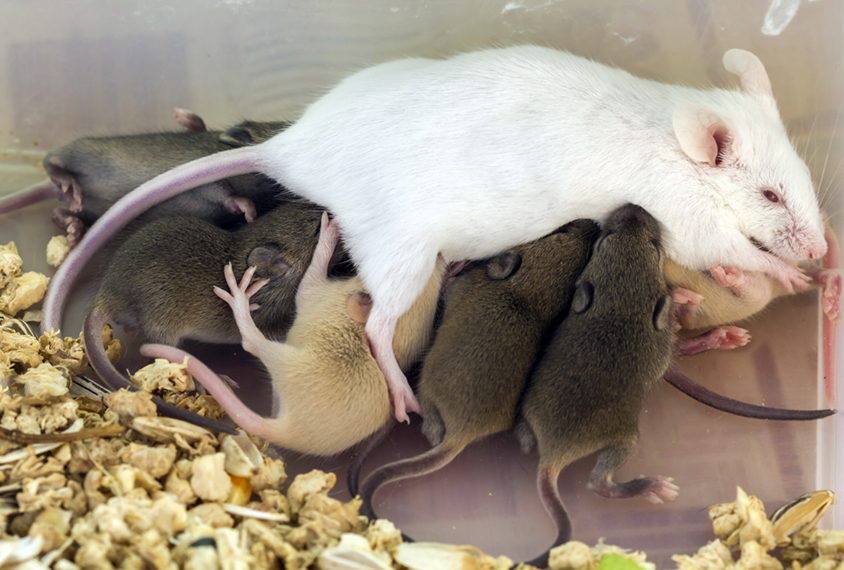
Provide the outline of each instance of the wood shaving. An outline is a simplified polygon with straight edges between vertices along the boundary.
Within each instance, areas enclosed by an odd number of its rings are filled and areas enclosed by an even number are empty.
[[[49,265],[53,267],[59,267],[69,255],[71,248],[67,241],[66,235],[53,236],[48,243],[46,250],[46,258]]]
[[[49,279],[45,275],[35,272],[27,272],[13,278],[0,293],[0,310],[14,317],[20,311],[28,308],[42,300],[46,292]]]
[[[19,254],[14,242],[12,241],[4,246],[0,245],[0,289],[4,288],[14,278],[20,275],[22,264],[22,259]]]

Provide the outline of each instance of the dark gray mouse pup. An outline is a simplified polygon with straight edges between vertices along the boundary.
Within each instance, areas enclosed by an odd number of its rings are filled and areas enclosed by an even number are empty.
[[[423,432],[435,447],[422,455],[390,464],[375,471],[362,483],[363,514],[373,517],[372,497],[386,483],[426,474],[444,467],[469,444],[484,437],[513,427],[518,400],[545,337],[557,317],[568,309],[575,281],[587,261],[591,245],[598,233],[597,224],[590,220],[576,220],[540,240],[514,248],[484,263],[475,265],[457,277],[447,291],[445,310],[431,350],[423,364],[418,394],[424,417]]]
[[[638,437],[638,417],[645,398],[667,370],[673,355],[673,336],[670,320],[671,300],[662,270],[661,232],[655,219],[639,206],[628,204],[611,213],[593,250],[592,257],[577,282],[569,313],[555,330],[526,387],[517,428],[523,449],[528,450],[537,444],[540,456],[538,486],[543,503],[557,526],[558,534],[555,546],[571,538],[571,523],[557,491],[557,478],[563,468],[581,458],[597,452],[597,463],[588,480],[588,488],[601,496],[619,498],[641,496],[656,504],[675,498],[679,489],[669,479],[658,477],[640,477],[625,483],[613,483],[612,476],[634,453]],[[546,553],[530,563],[541,567],[548,560]]]
[[[115,389],[131,385],[108,360],[99,341],[102,326],[109,320],[141,331],[144,338],[152,342],[176,346],[182,339],[235,344],[241,341],[239,330],[228,305],[214,294],[214,286],[226,286],[220,267],[231,261],[235,272],[242,275],[250,265],[257,267],[256,275],[270,280],[252,299],[261,306],[252,313],[255,323],[262,332],[273,339],[283,339],[295,317],[295,296],[300,281],[311,260],[319,235],[321,209],[307,202],[290,202],[233,231],[224,230],[202,219],[186,217],[170,217],[147,224],[130,236],[117,250],[108,267],[91,311],[85,322],[83,333],[92,366],[107,384]]]
[[[185,110],[176,109],[176,120],[189,130],[182,132],[167,132],[120,136],[80,138],[48,154],[42,162],[49,179],[0,200],[0,215],[45,199],[58,198],[68,205],[56,209],[53,214],[54,223],[68,232],[68,240],[73,246],[81,238],[85,228],[90,226],[114,203],[139,185],[178,165],[231,148],[259,142],[286,127],[288,123],[258,123],[248,121],[224,131],[206,131],[201,118]],[[198,187],[183,196],[177,196],[151,208],[140,219],[147,221],[167,216],[182,215],[200,217],[223,227],[230,226],[242,220],[245,214],[248,221],[276,206],[282,187],[265,176],[250,174],[230,178]],[[229,134],[239,132],[239,138]]]

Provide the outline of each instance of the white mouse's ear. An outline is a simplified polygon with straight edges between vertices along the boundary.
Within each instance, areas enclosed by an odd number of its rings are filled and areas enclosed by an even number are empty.
[[[723,65],[727,71],[739,76],[743,91],[755,99],[758,104],[776,119],[779,120],[779,116],[774,98],[770,81],[764,66],[759,58],[752,53],[742,49],[730,49],[723,55]]]
[[[687,102],[682,102],[676,107],[673,116],[673,125],[676,136],[683,151],[693,160],[713,166],[717,166],[719,153],[729,142],[732,136],[731,130],[721,117],[707,108]]]

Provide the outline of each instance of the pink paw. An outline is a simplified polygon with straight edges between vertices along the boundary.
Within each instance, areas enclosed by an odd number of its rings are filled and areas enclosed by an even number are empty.
[[[224,273],[226,281],[229,287],[229,291],[226,291],[219,287],[214,286],[214,292],[222,299],[228,303],[235,312],[239,310],[243,311],[247,314],[252,310],[259,308],[256,304],[249,305],[249,299],[269,281],[266,279],[261,279],[250,285],[250,282],[256,269],[255,267],[251,267],[246,270],[239,284],[235,279],[231,263],[224,266]]]
[[[794,286],[801,290],[805,290],[812,279],[800,268],[788,264],[778,259],[774,271],[766,272],[770,277],[780,282],[783,286],[786,292],[790,294],[794,292]]]
[[[670,293],[672,300],[676,305],[681,305],[698,306],[704,300],[703,296],[690,290],[678,287],[671,289]]]
[[[239,384],[235,381],[229,376],[224,374],[218,374],[219,378],[230,388],[233,390],[239,389]]]
[[[190,132],[204,132],[207,130],[203,119],[193,112],[189,110],[181,108],[174,108],[174,118],[177,122],[180,125]]]
[[[415,396],[408,386],[407,390],[403,389],[394,391],[389,385],[391,397],[394,408],[395,417],[398,422],[410,422],[408,415],[410,411],[421,415],[421,408]]]
[[[739,268],[725,268],[721,266],[713,266],[710,270],[710,274],[719,286],[726,287],[732,287],[740,284],[744,279],[744,274]]]
[[[256,209],[253,202],[247,198],[232,196],[224,200],[223,205],[229,211],[235,214],[243,214],[247,222],[249,223],[253,222],[257,215]]]
[[[821,300],[822,307],[825,314],[832,323],[837,325],[840,321],[840,299],[842,288],[842,279],[841,270],[837,269],[823,269],[816,274],[815,280],[823,289]]]
[[[657,476],[652,478],[653,483],[642,495],[646,500],[653,504],[662,504],[666,501],[670,501],[676,498],[679,493],[679,487],[673,484],[673,478]]]
[[[675,352],[680,355],[691,355],[713,349],[726,350],[737,348],[746,345],[751,339],[747,330],[732,326],[722,326],[714,329],[700,336],[687,339],[678,339],[675,343]]]

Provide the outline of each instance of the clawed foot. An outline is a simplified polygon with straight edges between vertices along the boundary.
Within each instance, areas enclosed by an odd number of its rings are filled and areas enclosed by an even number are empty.
[[[670,293],[672,300],[675,305],[687,305],[693,307],[698,306],[704,300],[703,296],[690,290],[678,287],[671,289]]]
[[[642,497],[652,504],[662,504],[666,501],[670,501],[676,498],[679,493],[679,487],[673,484],[673,478],[657,476],[651,478],[652,485],[642,492]]]
[[[180,125],[190,132],[206,132],[206,126],[202,118],[195,113],[189,110],[181,108],[174,108],[174,118],[177,122]]]
[[[421,408],[415,396],[405,381],[405,387],[397,389],[388,382],[388,387],[394,408],[395,417],[398,422],[411,422],[407,413],[412,412],[419,414],[421,413]]]
[[[741,284],[745,277],[744,272],[737,268],[718,266],[713,266],[710,270],[710,274],[719,286],[724,287],[733,287]]]
[[[214,287],[215,294],[229,304],[236,316],[240,312],[248,315],[251,311],[259,308],[259,305],[249,303],[249,299],[269,281],[266,279],[261,279],[250,285],[250,282],[254,274],[256,267],[248,267],[239,284],[235,278],[231,263],[228,263],[224,269],[224,273],[226,281],[229,287],[229,291],[226,291],[219,287]]]
[[[233,390],[238,390],[240,385],[229,376],[224,374],[218,374],[219,377],[227,386]]]
[[[814,276],[814,279],[823,290],[821,298],[821,302],[824,313],[832,323],[837,325],[840,321],[840,298],[842,290],[842,275],[840,269],[823,269]]]
[[[772,270],[764,271],[768,276],[780,282],[783,286],[786,292],[790,294],[794,292],[794,286],[801,290],[807,289],[811,280],[810,276],[805,273],[803,269],[788,264],[778,258],[771,256],[774,262]]]
[[[745,345],[752,339],[748,331],[734,326],[722,326],[714,329],[702,335],[687,339],[678,339],[675,343],[675,352],[679,355],[693,355],[710,349],[727,350],[737,348]]]
[[[67,241],[70,247],[73,247],[81,241],[85,231],[84,223],[73,213],[67,209],[63,208],[56,208],[52,214],[52,218],[55,225],[67,232]]]
[[[234,214],[240,214],[244,215],[246,221],[249,223],[253,222],[257,215],[256,209],[253,202],[246,198],[235,196],[231,196],[223,200],[223,206],[230,212]]]

